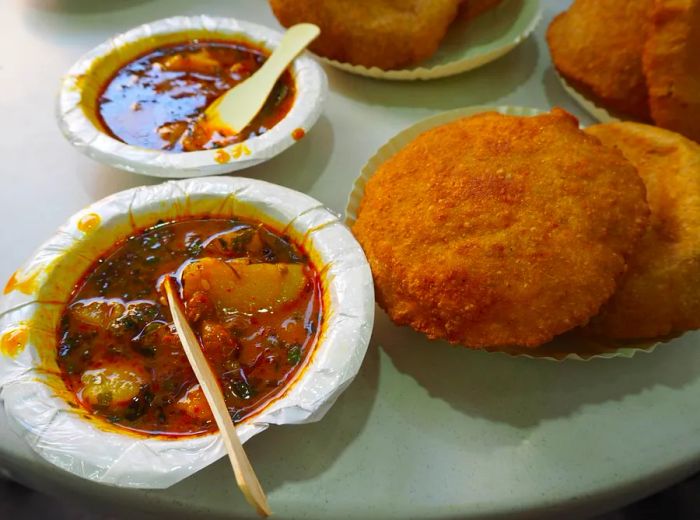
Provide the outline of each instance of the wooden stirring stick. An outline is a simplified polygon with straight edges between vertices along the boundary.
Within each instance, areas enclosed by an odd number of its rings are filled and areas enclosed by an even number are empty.
[[[266,496],[243,448],[230,415],[218,382],[207,361],[202,351],[199,343],[186,318],[183,305],[171,276],[167,276],[164,281],[164,286],[168,302],[176,329],[184,350],[209,405],[223,438],[234,472],[237,483],[247,501],[254,507],[261,516],[267,516],[271,514]]]

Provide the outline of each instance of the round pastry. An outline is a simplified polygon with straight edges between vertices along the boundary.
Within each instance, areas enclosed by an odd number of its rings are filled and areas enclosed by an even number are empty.
[[[649,26],[648,37],[644,46],[643,63],[649,94],[649,100],[652,117],[657,125],[680,133],[700,143],[700,0],[675,0],[673,1],[655,1]]]
[[[432,338],[442,338],[476,348],[518,345],[533,348],[572,328],[586,323],[612,294],[626,267],[626,260],[647,225],[648,212],[643,185],[633,166],[616,150],[581,132],[574,117],[559,108],[550,113],[532,117],[506,116],[490,112],[457,120],[424,132],[379,167],[367,183],[353,231],[365,250],[373,272],[378,302],[397,324],[408,325]]]
[[[547,31],[547,40],[553,62],[557,70],[577,90],[597,103],[641,120],[649,120],[648,96],[642,65],[642,52],[645,40],[645,29],[650,8],[654,0],[575,0],[571,7],[554,18]]]
[[[459,20],[470,21],[476,18],[482,14],[497,7],[503,0],[462,0],[459,9],[458,16]]]
[[[700,328],[700,145],[674,132],[646,125],[626,122],[598,125],[588,128],[586,132],[600,139],[604,144],[619,149],[637,169],[646,186],[647,198],[651,212],[650,223],[629,263],[629,268],[616,292],[597,317],[593,318],[586,330],[597,335],[618,339],[650,338]]]
[[[456,15],[460,0],[270,0],[270,4],[275,15],[281,24],[286,27],[303,22],[313,23],[321,27],[321,34],[309,47],[320,56],[343,62],[388,70],[409,67],[428,58],[434,54]]]

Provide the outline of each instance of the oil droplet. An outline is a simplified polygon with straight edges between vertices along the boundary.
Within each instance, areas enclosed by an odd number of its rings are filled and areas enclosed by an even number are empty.
[[[18,269],[13,273],[4,288],[3,294],[7,294],[15,290],[17,290],[25,294],[32,294],[36,288],[36,279],[39,274],[39,270],[23,278]]]
[[[221,164],[224,164],[229,162],[231,157],[230,156],[225,150],[221,149],[219,149],[216,154],[215,157],[215,161]]]
[[[293,130],[291,135],[293,139],[297,141],[301,139],[305,136],[305,130],[301,128],[295,128],[297,129]]]
[[[92,231],[98,227],[101,221],[100,216],[95,213],[88,213],[79,220],[77,226],[81,232],[86,233]]]
[[[0,353],[5,356],[10,357],[15,357],[22,352],[25,347],[28,340],[29,333],[27,328],[23,326],[19,326],[8,330],[0,337]]]

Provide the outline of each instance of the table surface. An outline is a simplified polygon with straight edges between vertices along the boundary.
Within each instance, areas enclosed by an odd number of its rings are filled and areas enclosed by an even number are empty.
[[[25,487],[15,482],[0,479],[0,517],[4,518],[29,520],[47,518],[50,514],[51,520],[115,520],[120,517],[109,512],[107,508],[87,507],[73,497],[52,497]],[[595,517],[595,520],[649,520],[661,518],[671,518],[675,520],[695,520],[700,517],[700,474],[696,476],[621,509]],[[157,514],[152,517],[159,518]]]
[[[273,428],[245,444],[278,517],[371,517],[514,515],[592,515],[630,502],[679,480],[698,469],[700,460],[700,414],[696,414],[700,383],[700,354],[697,335],[687,335],[675,345],[633,359],[557,364],[468,351],[426,341],[409,330],[397,328],[379,311],[373,340],[359,376],[321,423]],[[142,0],[99,2],[92,0],[0,0],[0,34],[7,50],[0,62],[0,109],[7,123],[0,130],[1,174],[0,217],[4,247],[0,260],[0,279],[6,279],[67,217],[90,203],[116,191],[160,181],[114,170],[80,155],[62,138],[54,119],[54,103],[60,77],[80,55],[113,34],[154,19],[179,14],[205,14],[231,16],[277,27],[263,0],[234,1]],[[507,56],[474,72],[427,83],[381,82],[327,69],[331,92],[324,115],[306,138],[272,161],[242,172],[247,176],[268,180],[309,194],[341,213],[351,186],[362,165],[385,140],[417,120],[442,111],[469,105],[523,105],[544,109],[558,105],[580,116],[584,125],[591,122],[561,88],[552,69],[543,36],[547,22],[570,2],[543,0],[544,20],[534,35]],[[252,516],[236,489],[225,460],[164,491],[127,491],[96,485],[71,476],[40,460],[8,427],[4,413],[0,416],[0,471],[34,488],[136,516],[156,512],[185,517],[195,513],[221,517]]]

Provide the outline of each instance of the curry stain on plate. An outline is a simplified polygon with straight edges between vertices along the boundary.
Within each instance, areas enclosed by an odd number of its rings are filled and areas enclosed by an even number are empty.
[[[88,213],[79,220],[77,224],[77,228],[84,233],[88,233],[92,231],[97,228],[101,224],[101,220],[99,215],[95,213]]]
[[[0,353],[5,356],[13,358],[23,351],[28,341],[29,332],[26,326],[18,326],[8,330],[0,337]]]
[[[32,294],[37,289],[37,278],[40,272],[39,270],[36,271],[22,278],[19,270],[16,270],[11,276],[4,287],[3,294],[8,294],[13,291],[17,290],[28,295]]]
[[[232,155],[234,159],[238,159],[243,155],[250,155],[251,153],[250,149],[243,143],[238,143],[240,144],[235,145],[233,149],[232,150]]]
[[[216,152],[215,157],[215,161],[220,164],[224,164],[229,162],[231,158],[229,154],[224,150],[220,149]]]
[[[306,132],[303,128],[296,128],[296,129],[292,131],[291,135],[293,139],[297,141],[301,139],[305,136]]]

